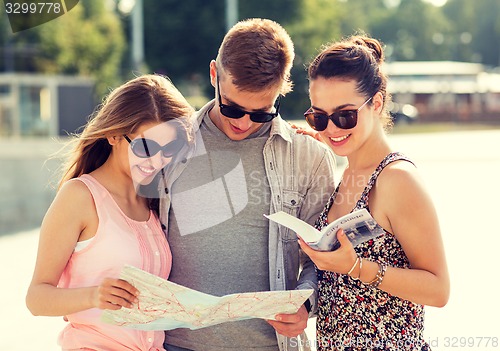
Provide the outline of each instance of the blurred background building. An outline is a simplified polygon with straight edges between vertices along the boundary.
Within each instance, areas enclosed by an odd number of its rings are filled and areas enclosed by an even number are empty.
[[[14,73],[0,74],[0,137],[7,137],[11,138],[39,136],[37,137],[62,136],[77,130],[91,113],[95,107],[94,92],[94,83],[92,79],[78,76],[60,76],[36,74]]]
[[[398,121],[407,122],[413,122],[417,121],[421,123],[444,122],[472,123],[477,122],[500,123],[500,74],[488,71],[484,64],[476,63],[445,61],[401,61],[386,64],[385,70],[389,77],[388,89],[392,96],[394,102],[391,108]]]
[[[390,77],[389,88],[394,101],[390,108],[396,121],[395,134],[399,124],[457,126],[468,128],[478,125],[496,128],[500,123],[500,0],[292,0],[254,1],[222,0],[86,0],[66,2],[65,14],[45,24],[18,32],[12,30],[5,8],[0,9],[0,196],[0,235],[38,226],[54,195],[60,159],[49,156],[61,147],[67,135],[78,130],[110,90],[128,79],[143,73],[166,74],[196,108],[215,96],[209,80],[208,62],[216,57],[218,48],[227,29],[238,20],[253,17],[265,17],[281,23],[291,35],[295,45],[296,57],[292,71],[294,90],[283,100],[281,112],[286,119],[302,119],[302,113],[309,107],[308,86],[305,67],[323,44],[362,31],[385,43],[386,63],[384,67]]]

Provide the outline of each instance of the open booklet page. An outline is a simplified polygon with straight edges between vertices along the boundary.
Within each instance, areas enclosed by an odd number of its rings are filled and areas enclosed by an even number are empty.
[[[300,219],[290,215],[282,211],[269,215],[263,215],[267,218],[292,230],[307,243],[312,248],[319,251],[334,251],[340,247],[337,237],[337,231],[342,228],[354,247],[358,245],[384,233],[383,228],[378,225],[374,219],[366,209],[361,209],[352,212],[340,218],[329,224],[320,231]]]
[[[197,329],[225,322],[254,318],[275,319],[275,315],[279,313],[296,313],[307,298],[313,293],[313,289],[282,291],[241,293],[217,297],[184,287],[141,270],[135,267],[126,265],[121,273],[120,278],[126,280],[139,290],[139,302],[131,308],[122,308],[118,310],[105,310],[100,318],[105,322],[136,329],[149,331],[156,330],[169,330],[179,328]]]

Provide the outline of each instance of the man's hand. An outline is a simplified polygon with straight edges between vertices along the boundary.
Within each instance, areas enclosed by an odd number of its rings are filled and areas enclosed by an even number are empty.
[[[302,305],[296,314],[280,314],[276,315],[276,320],[268,320],[267,322],[280,334],[287,337],[295,337],[302,333],[307,328],[308,313],[304,305]]]

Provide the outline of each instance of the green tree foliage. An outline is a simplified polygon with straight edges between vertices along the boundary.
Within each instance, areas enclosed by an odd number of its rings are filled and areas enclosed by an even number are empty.
[[[381,40],[386,46],[386,58],[391,61],[412,60],[453,60],[479,62],[492,66],[500,66],[500,0],[448,0],[443,7],[436,7],[424,0],[260,0],[251,1],[239,0],[239,18],[262,17],[276,20],[288,30],[295,44],[296,58],[292,76],[295,86],[294,91],[283,101],[282,108],[286,116],[299,118],[308,104],[305,67],[323,45],[362,30]],[[98,91],[101,96],[111,86],[141,72],[132,72],[129,55],[125,55],[124,31],[130,41],[130,16],[123,16],[121,24],[116,13],[105,6],[110,1],[84,0],[67,14],[55,21],[12,35],[4,12],[0,18],[0,70],[77,74],[95,77],[98,83]],[[144,32],[146,65],[152,71],[168,75],[186,96],[198,94],[213,97],[213,89],[209,84],[208,69],[209,61],[215,57],[226,30],[225,15],[225,0],[144,0]],[[200,87],[194,93],[190,86]]]
[[[265,0],[251,1],[239,0],[239,19],[256,18],[267,18],[278,22],[285,26],[298,20],[301,14],[301,10],[300,5],[302,0],[283,0],[263,1]]]
[[[120,66],[125,46],[124,36],[119,19],[115,14],[104,7],[104,2],[97,0],[83,1],[70,12],[56,20],[38,27],[40,49],[41,53],[35,60],[38,71],[56,74],[74,74],[83,76],[92,77],[96,80],[96,92],[100,98],[120,81]]]
[[[2,9],[0,16],[0,71],[16,71],[31,72],[36,70],[33,59],[39,51],[39,36],[37,31],[38,27],[13,34],[7,15]]]
[[[387,16],[390,12],[385,0],[373,0],[369,1],[363,0],[356,0],[340,1],[336,1],[339,5],[340,16],[339,18],[342,36],[347,36],[357,32],[367,32],[372,29],[374,23],[381,22],[390,23],[386,22]]]
[[[439,38],[442,36],[448,36],[450,29],[450,23],[444,16],[439,8],[419,0],[402,0],[398,6],[386,8],[386,14],[374,19],[369,26],[371,34],[375,37],[382,40],[386,44],[388,49],[386,52],[389,60],[397,61],[445,60],[448,56],[448,47],[441,45]]]
[[[480,56],[475,55],[472,43],[472,36],[477,36],[477,25],[472,26],[471,24],[476,20],[476,9],[478,2],[465,1],[459,0],[452,1],[449,1],[443,8],[443,13],[448,20],[453,24],[450,28],[449,32],[444,34],[443,36],[438,36],[439,41],[441,41],[443,46],[447,48],[447,55],[448,59],[460,61],[477,61]]]
[[[500,66],[500,1],[496,0],[482,0],[478,1],[458,0],[449,0],[443,8],[443,12],[448,19],[453,22],[450,39],[455,45],[452,55],[454,59],[458,60],[480,62],[487,65],[494,66]]]
[[[294,43],[296,55],[292,72],[292,79],[294,83],[294,90],[287,96],[282,105],[283,115],[287,118],[294,119],[298,119],[302,118],[302,113],[309,107],[307,74],[306,68],[309,63],[315,56],[322,45],[330,41],[338,39],[341,35],[341,20],[342,12],[341,7],[337,2],[329,0],[308,0],[300,2],[299,7],[300,17],[295,21],[285,26],[287,30],[290,34]]]
[[[144,0],[144,19],[146,62],[152,71],[168,75],[174,82],[185,81],[201,85],[207,96],[213,95],[213,89],[209,83],[209,62],[217,56],[218,49],[226,32],[225,13],[225,0],[208,1],[204,0],[191,0],[187,1],[169,0]],[[298,4],[300,0],[246,1],[239,0],[239,20],[254,17],[263,17],[275,20],[283,24],[290,22],[298,15]]]
[[[302,1],[300,5],[300,16],[298,20],[286,26],[294,42],[297,56],[297,63],[301,64],[305,64],[316,55],[319,48],[327,42],[337,39],[341,36],[341,24],[342,10],[338,3],[330,0],[310,0],[306,1]]]
[[[152,71],[167,75],[176,83],[180,80],[186,80],[194,83],[201,82],[206,86],[208,82],[208,70],[210,60],[216,57],[218,47],[225,33],[224,12],[224,0],[215,2],[202,0],[179,1],[175,0],[144,0],[144,16],[145,50],[146,62]]]
[[[66,14],[52,21],[30,29],[13,34],[8,23],[7,17],[2,13],[0,24],[4,30],[0,36],[1,59],[0,66],[0,71],[34,72],[52,74],[63,74],[87,76],[93,78],[96,82],[96,94],[99,99],[120,81],[120,73],[122,58],[126,43],[121,24],[117,15],[105,6],[105,2],[101,0],[84,0]]]

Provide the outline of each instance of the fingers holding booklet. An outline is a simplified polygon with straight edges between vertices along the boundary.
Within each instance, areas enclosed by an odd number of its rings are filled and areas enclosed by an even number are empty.
[[[340,247],[336,234],[339,229],[343,229],[347,237],[351,242],[355,246],[367,241],[384,233],[383,229],[375,220],[366,209],[360,209],[352,212],[334,221],[320,231],[307,223],[293,216],[282,211],[269,215],[263,215],[267,218],[294,231],[296,234],[312,248],[318,251],[334,251]]]

